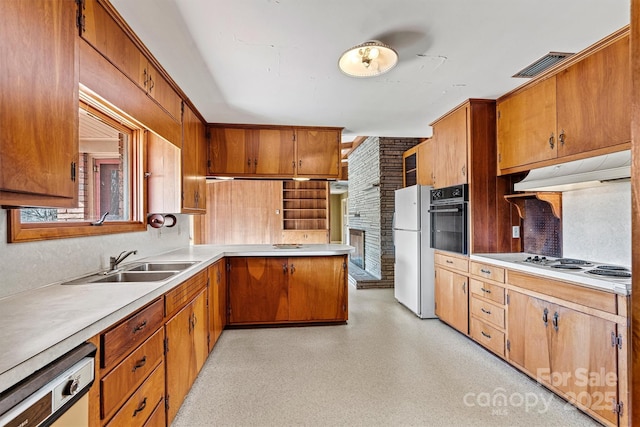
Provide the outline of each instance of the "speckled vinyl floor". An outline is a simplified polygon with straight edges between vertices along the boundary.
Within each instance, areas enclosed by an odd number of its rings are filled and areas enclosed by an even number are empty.
[[[560,426],[586,426],[598,424],[470,340],[437,320],[421,320],[395,301],[392,289],[356,289],[350,287],[350,317],[348,325],[283,328],[225,330],[201,372],[172,425],[176,427],[233,426]]]

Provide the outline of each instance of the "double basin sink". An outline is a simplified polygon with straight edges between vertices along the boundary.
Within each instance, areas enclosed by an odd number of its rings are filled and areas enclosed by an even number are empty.
[[[156,262],[137,262],[123,267],[113,272],[106,272],[96,273],[62,283],[66,285],[74,285],[108,283],[125,283],[140,282],[144,283],[149,282],[163,281],[198,263],[197,261],[181,262]]]

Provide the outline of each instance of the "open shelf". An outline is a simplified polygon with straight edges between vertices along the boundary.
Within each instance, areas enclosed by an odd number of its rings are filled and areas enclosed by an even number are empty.
[[[283,230],[328,230],[329,189],[327,181],[283,181]]]
[[[504,196],[505,199],[516,206],[519,215],[523,220],[526,214],[525,209],[525,199],[535,198],[548,203],[551,207],[552,213],[556,218],[561,219],[562,217],[562,193],[558,192],[527,192],[523,193],[519,193]]]

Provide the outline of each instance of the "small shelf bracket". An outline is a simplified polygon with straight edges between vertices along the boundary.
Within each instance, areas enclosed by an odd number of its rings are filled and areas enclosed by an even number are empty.
[[[562,219],[562,192],[528,192],[526,193],[522,193],[507,195],[503,196],[508,202],[515,205],[519,215],[523,220],[525,217],[525,200],[528,198],[536,198],[547,203],[551,206],[552,212],[555,218]]]

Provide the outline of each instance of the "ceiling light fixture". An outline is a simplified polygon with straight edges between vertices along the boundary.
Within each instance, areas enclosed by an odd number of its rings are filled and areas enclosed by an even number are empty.
[[[389,46],[377,40],[372,40],[353,47],[344,52],[339,59],[338,65],[341,71],[346,74],[353,77],[373,77],[388,72],[397,64],[398,58],[397,52]]]

